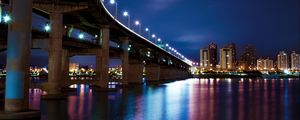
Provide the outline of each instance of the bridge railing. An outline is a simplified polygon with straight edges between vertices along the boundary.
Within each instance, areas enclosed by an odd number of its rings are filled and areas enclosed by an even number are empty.
[[[137,33],[136,32],[125,25],[110,13],[111,12],[107,9],[102,0],[92,0],[95,2],[99,5],[103,7],[107,14],[120,25],[124,28],[126,29],[140,38],[146,41],[150,44],[151,44],[162,51],[166,52],[165,53],[170,55],[189,65],[191,66],[191,63],[190,63],[179,57],[173,54],[172,54],[168,51],[156,44],[149,40],[143,36]]]

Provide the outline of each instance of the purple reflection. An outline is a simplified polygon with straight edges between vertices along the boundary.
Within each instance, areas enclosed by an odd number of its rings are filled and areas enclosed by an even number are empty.
[[[116,92],[106,93],[108,92],[92,92],[88,85],[72,85],[79,90],[75,93],[69,93],[67,100],[55,102],[49,102],[43,101],[40,107],[39,102],[40,96],[44,92],[38,89],[32,89],[30,93],[30,107],[42,110],[43,119],[52,118],[59,119],[63,118],[72,120],[83,119],[87,120],[96,119],[126,119],[124,120],[139,119],[169,120],[178,119],[183,120],[187,119],[214,120],[261,120],[280,119],[284,120],[295,119],[300,119],[298,112],[300,109],[300,79],[254,79],[242,78],[238,79],[234,78],[229,79],[214,78],[209,79],[190,79],[164,84],[157,86],[144,86],[122,89]],[[61,116],[52,117],[57,113]],[[49,113],[49,111],[54,111],[54,113]]]

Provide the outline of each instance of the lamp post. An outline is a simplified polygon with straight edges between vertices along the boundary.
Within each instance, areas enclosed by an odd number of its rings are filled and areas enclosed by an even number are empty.
[[[139,28],[139,34],[141,34],[141,25],[139,21],[135,21],[135,25],[139,27],[138,30]]]
[[[154,38],[154,43],[156,43],[156,35],[154,34],[152,34],[152,38]]]
[[[118,6],[116,1],[114,0],[110,0],[110,4],[113,4],[111,5],[115,4],[115,18],[117,19]]]
[[[128,22],[127,26],[130,28],[130,16],[128,12],[126,11],[124,11],[123,14],[123,16],[127,17],[127,22]]]
[[[145,32],[146,31],[148,35],[148,39],[150,39],[150,32],[149,28],[145,28]]]

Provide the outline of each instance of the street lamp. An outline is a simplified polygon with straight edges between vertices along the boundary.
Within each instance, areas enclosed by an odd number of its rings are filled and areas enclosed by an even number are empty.
[[[149,28],[145,28],[145,30],[148,34],[148,39],[150,39],[150,32]]]
[[[154,38],[154,42],[156,43],[156,35],[154,34],[152,34],[152,38]]]
[[[111,5],[115,4],[115,18],[117,19],[118,6],[116,1],[114,0],[110,0],[110,4],[113,4]]]
[[[141,25],[139,21],[135,21],[135,25],[139,27],[139,34],[141,34]]]
[[[165,44],[165,50],[169,50],[167,49],[169,46],[169,44]]]
[[[126,11],[124,11],[123,13],[123,17],[124,16],[128,18],[128,26],[130,29],[130,16],[128,12]]]

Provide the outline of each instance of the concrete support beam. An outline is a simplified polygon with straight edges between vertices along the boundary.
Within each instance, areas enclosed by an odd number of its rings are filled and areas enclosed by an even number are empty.
[[[131,84],[142,84],[143,74],[144,64],[141,62],[133,62],[135,63],[130,63],[129,66],[130,69],[129,70],[128,83]]]
[[[96,76],[96,80],[99,80],[97,85],[102,88],[108,88],[108,83],[109,77],[108,73],[109,69],[109,43],[110,33],[109,26],[107,25],[103,25],[102,27],[101,25],[100,35],[101,33],[100,39],[101,43],[100,44],[102,48],[98,51],[96,53],[96,74],[99,74],[97,75]]]
[[[128,50],[129,44],[129,38],[127,37],[120,37],[121,42],[122,40],[122,46],[121,44],[122,50],[123,50],[121,55],[122,65],[122,84],[126,84],[124,85],[128,84],[128,80],[129,66],[129,54]]]
[[[62,81],[63,81],[61,85],[63,86],[61,87],[67,87],[69,82],[70,82],[69,71],[69,60],[70,62],[69,55],[69,51],[65,49],[64,49],[62,53]]]
[[[11,11],[13,20],[9,25],[8,36],[7,59],[7,74],[6,79],[5,102],[5,108],[4,108],[6,112],[17,112],[24,111],[28,109],[28,99],[29,77],[30,49],[32,44],[31,37],[31,27],[32,21],[31,23],[32,9],[32,0],[10,0],[11,7]]]
[[[62,79],[61,81],[62,76],[61,78],[62,68],[61,70],[62,62],[62,47],[63,27],[63,15],[62,13],[53,11],[54,12],[50,13],[50,20],[52,31],[51,29],[50,35],[49,46],[48,53],[49,51],[48,66],[49,70],[48,77],[48,82],[45,86],[45,88],[47,92],[48,95],[56,95],[60,94],[61,87],[60,86]]]
[[[166,67],[168,66],[164,66],[160,68],[160,80],[170,80],[171,73],[170,68]]]
[[[149,64],[151,65],[147,65],[146,68],[146,78],[147,82],[149,82],[153,81],[153,82],[161,80],[160,79],[160,66],[155,64]]]

